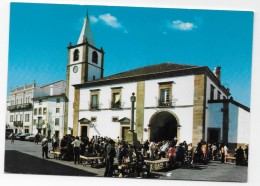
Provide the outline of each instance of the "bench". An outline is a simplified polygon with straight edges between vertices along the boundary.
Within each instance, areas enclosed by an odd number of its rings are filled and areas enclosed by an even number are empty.
[[[57,151],[49,151],[51,152],[49,153],[54,155],[54,159],[60,159],[61,157],[61,152]]]
[[[102,157],[96,157],[98,156],[94,157],[89,157],[81,155],[80,156],[81,161],[82,159],[83,165],[84,166],[86,166],[88,163],[89,161],[91,165],[91,168],[94,164],[94,161],[102,160],[104,158]]]
[[[161,165],[162,164],[165,169],[166,167],[166,163],[170,160],[167,158],[161,158],[163,159],[155,160],[144,160],[144,162],[148,164],[150,168],[150,173],[153,169],[155,172],[155,166],[157,165]]]

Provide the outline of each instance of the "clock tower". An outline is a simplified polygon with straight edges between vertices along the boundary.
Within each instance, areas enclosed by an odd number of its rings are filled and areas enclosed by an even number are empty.
[[[73,127],[73,119],[74,95],[75,89],[72,85],[79,84],[83,84],[86,82],[95,80],[99,79],[103,77],[104,57],[104,52],[102,48],[98,49],[95,45],[91,30],[89,19],[87,14],[84,22],[80,35],[78,39],[77,44],[73,45],[70,43],[68,47],[68,58],[66,78],[67,84],[66,89],[66,93],[68,101],[65,113],[65,119],[64,134],[68,134]]]

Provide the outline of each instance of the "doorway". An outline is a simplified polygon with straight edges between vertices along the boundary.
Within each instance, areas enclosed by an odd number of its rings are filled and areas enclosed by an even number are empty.
[[[88,137],[88,127],[86,126],[81,126],[81,138],[84,137]]]
[[[159,142],[165,140],[172,140],[175,138],[173,137],[178,137],[177,134],[178,133],[177,129],[178,123],[176,117],[171,113],[167,111],[161,111],[163,112],[159,112],[153,115],[150,121],[150,141],[157,142]]]
[[[128,126],[122,126],[121,129],[121,138],[124,142],[125,141],[128,133],[130,129],[130,127]]]
[[[208,140],[206,140],[210,143],[215,143],[219,142],[220,138],[220,128],[209,128],[208,131]]]

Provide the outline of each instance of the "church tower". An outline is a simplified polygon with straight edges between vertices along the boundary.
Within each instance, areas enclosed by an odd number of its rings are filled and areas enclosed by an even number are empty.
[[[83,84],[86,82],[95,80],[103,77],[104,57],[104,53],[103,48],[99,49],[95,46],[94,39],[92,35],[88,14],[84,20],[84,23],[79,37],[76,45],[69,44],[68,49],[68,58],[66,78],[67,84],[66,89],[66,93],[68,100],[67,106],[65,112],[65,119],[64,134],[70,134],[73,127],[73,118],[74,96],[75,89],[72,85],[79,84]]]

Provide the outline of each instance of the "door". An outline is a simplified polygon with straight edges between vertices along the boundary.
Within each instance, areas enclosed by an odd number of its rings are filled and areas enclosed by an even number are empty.
[[[126,140],[126,137],[130,129],[130,127],[128,126],[122,126],[122,133],[120,134],[122,134],[121,138],[122,140]]]
[[[81,137],[87,137],[88,135],[88,127],[86,126],[81,126]]]
[[[218,128],[209,128],[208,131],[208,140],[206,140],[210,143],[215,143],[219,142],[220,133],[220,129]]]

